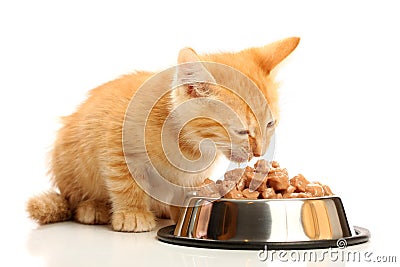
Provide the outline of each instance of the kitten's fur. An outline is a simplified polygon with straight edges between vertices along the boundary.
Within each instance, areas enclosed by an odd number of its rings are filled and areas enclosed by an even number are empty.
[[[54,185],[58,188],[60,193],[52,191],[44,193],[29,200],[27,207],[30,217],[42,224],[64,221],[71,218],[84,224],[111,224],[113,230],[133,232],[147,231],[155,228],[155,217],[176,217],[175,213],[170,211],[165,205],[153,200],[137,185],[128,168],[124,155],[122,144],[123,123],[130,100],[141,85],[155,73],[137,72],[107,83],[91,91],[87,100],[71,115],[63,119],[63,127],[59,130],[52,154],[50,171]],[[204,109],[204,117],[193,120],[186,124],[179,134],[179,147],[186,158],[195,159],[199,156],[198,143],[205,138],[211,138],[217,145],[218,152],[236,161],[243,161],[253,155],[258,156],[265,152],[272,132],[262,133],[256,129],[254,117],[239,98],[232,93],[217,86],[205,89],[192,86],[182,86],[159,101],[148,119],[148,126],[153,134],[149,136],[148,154],[153,157],[163,170],[163,175],[176,184],[189,185],[197,185],[210,173],[206,171],[194,176],[176,178],[174,170],[165,158],[160,141],[161,125],[173,108],[190,99],[199,97],[216,99],[226,103],[237,113],[245,125],[230,125],[225,131],[220,124],[204,118],[212,116],[213,110]],[[178,59],[179,64],[183,63],[204,61],[221,63],[230,66],[246,75],[259,87],[268,103],[270,112],[264,107],[259,107],[264,115],[260,122],[260,128],[274,128],[279,120],[277,87],[270,73],[283,59],[293,51],[299,42],[299,38],[289,38],[268,45],[264,47],[247,49],[237,53],[222,53],[199,56],[192,50],[188,48],[181,50]],[[231,78],[227,73],[220,73],[218,69],[208,69],[204,67],[190,74],[211,80],[216,79],[245,89],[247,82]],[[133,153],[131,160],[135,162],[135,169],[131,170],[135,178],[146,179],[146,160],[140,156],[146,154],[143,150],[141,153]],[[185,79],[185,72],[178,67],[174,77],[164,77],[160,81],[168,85],[179,85],[180,81]],[[127,114],[127,118],[133,121],[142,114],[139,109]],[[228,134],[233,138],[232,150],[225,149],[229,140]],[[125,137],[135,141],[135,132]],[[249,134],[236,134],[243,129]],[[150,94],[158,90],[152,88]],[[250,89],[245,94],[253,94]]]

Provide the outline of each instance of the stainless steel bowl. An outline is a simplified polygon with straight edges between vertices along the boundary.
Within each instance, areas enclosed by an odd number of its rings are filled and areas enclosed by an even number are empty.
[[[161,229],[158,234],[159,239],[166,242],[184,245],[204,247],[249,249],[261,248],[267,244],[272,248],[311,248],[334,247],[339,240],[345,241],[348,245],[366,242],[369,238],[368,230],[358,227],[352,231],[348,223],[341,199],[336,196],[315,198],[295,199],[247,200],[223,199],[212,199],[201,197],[191,197],[186,208],[182,208],[179,220],[176,225]]]

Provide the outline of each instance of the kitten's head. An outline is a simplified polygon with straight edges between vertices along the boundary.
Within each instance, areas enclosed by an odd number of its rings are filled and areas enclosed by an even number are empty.
[[[180,122],[179,146],[185,154],[197,157],[202,153],[214,153],[215,148],[228,158],[236,162],[243,162],[254,156],[259,156],[265,154],[276,126],[279,120],[278,97],[277,87],[270,72],[296,48],[300,38],[289,38],[258,48],[252,48],[236,53],[223,53],[198,56],[191,48],[186,48],[180,51],[177,68],[172,86],[176,88],[171,93],[172,102],[171,109],[175,111],[174,115]],[[203,142],[209,139],[213,142]]]

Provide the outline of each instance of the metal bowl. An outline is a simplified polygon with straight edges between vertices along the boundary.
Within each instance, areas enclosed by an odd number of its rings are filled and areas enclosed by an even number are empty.
[[[158,237],[161,241],[170,243],[200,247],[243,249],[261,249],[266,245],[272,249],[301,249],[335,247],[339,241],[344,242],[348,245],[363,243],[369,240],[369,231],[360,227],[355,227],[353,232],[349,225],[341,199],[337,196],[327,197],[296,199],[244,200],[228,199],[213,199],[201,197],[193,197],[189,199],[187,207],[183,208],[176,226],[170,226],[159,230]]]

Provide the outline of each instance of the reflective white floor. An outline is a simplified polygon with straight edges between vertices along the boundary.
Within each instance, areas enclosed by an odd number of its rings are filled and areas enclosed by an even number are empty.
[[[376,257],[384,251],[389,254],[388,250],[377,249],[374,245],[374,240],[365,244],[349,247],[344,250],[335,249],[317,250],[304,250],[283,252],[279,251],[269,251],[267,259],[265,254],[259,254],[260,251],[250,251],[207,249],[196,248],[172,245],[160,242],[156,238],[156,231],[145,233],[124,233],[114,232],[107,226],[94,226],[84,225],[73,222],[66,222],[43,226],[39,226],[26,219],[15,224],[19,227],[14,235],[15,230],[2,227],[3,237],[3,252],[0,262],[0,266],[107,266],[227,266],[283,266],[289,263],[295,263],[299,266],[360,266],[368,263],[368,266],[379,265],[376,261]],[[159,228],[171,224],[170,220],[162,220],[157,223]],[[396,266],[393,262],[384,266]],[[354,252],[358,256],[353,259]],[[347,251],[351,254],[342,254]],[[400,259],[397,254],[397,263]]]

